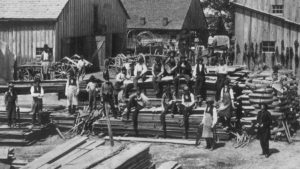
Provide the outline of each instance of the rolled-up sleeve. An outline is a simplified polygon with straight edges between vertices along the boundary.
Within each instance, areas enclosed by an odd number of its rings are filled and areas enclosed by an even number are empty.
[[[216,108],[213,108],[213,123],[211,124],[215,125],[216,124],[218,119],[217,115],[217,111]]]

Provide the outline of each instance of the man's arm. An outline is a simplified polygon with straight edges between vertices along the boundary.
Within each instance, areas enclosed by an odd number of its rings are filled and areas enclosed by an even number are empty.
[[[152,70],[151,71],[154,78],[155,76],[155,71],[154,73],[155,64],[152,65]]]
[[[162,76],[164,73],[164,65],[161,65],[161,70],[159,74],[158,75],[158,76]]]
[[[144,75],[147,71],[148,69],[145,63],[144,65],[143,63],[142,67],[142,71],[141,75]]]
[[[139,65],[135,65],[134,70],[134,76],[137,76],[137,66]]]
[[[41,92],[39,96],[42,97],[44,96],[44,90],[42,86],[41,87]]]
[[[4,101],[6,107],[8,104],[8,92],[6,92],[5,95],[4,99],[5,97]]]
[[[76,82],[77,88],[76,96],[77,95],[78,95],[80,90],[79,81],[79,79],[77,78]]]
[[[68,78],[65,88],[65,94],[67,97],[68,92],[69,80]]]
[[[141,93],[141,97],[144,103],[145,102],[147,104],[151,103],[149,102],[149,98],[143,93]]]
[[[195,99],[194,94],[190,93],[191,101],[192,104],[191,105],[195,104]]]
[[[38,97],[40,95],[38,93],[34,93],[34,86],[32,86],[30,90],[32,98],[33,97]]]
[[[86,87],[86,91],[89,92],[90,90],[90,83],[92,82],[89,82]]]
[[[212,126],[213,128],[216,124],[218,119],[217,115],[217,111],[215,107],[213,109],[213,121]]]
[[[197,67],[197,64],[195,68],[193,71],[192,76],[196,78],[196,74],[197,70],[196,71]]]
[[[220,95],[220,100],[222,101],[223,100],[223,96],[224,86],[221,90]]]

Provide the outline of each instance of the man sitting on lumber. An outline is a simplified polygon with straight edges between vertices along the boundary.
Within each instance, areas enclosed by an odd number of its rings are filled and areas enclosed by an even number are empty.
[[[124,82],[126,79],[126,71],[127,71],[125,67],[122,67],[120,71],[119,69],[119,73],[116,76],[116,81],[114,87],[114,96],[115,104],[118,105],[118,95],[120,91],[121,91],[124,84]],[[124,88],[126,88],[125,86]]]
[[[175,60],[176,52],[177,51],[170,51],[168,54],[168,56],[164,63],[165,75],[166,76],[173,76],[173,82],[175,85],[175,80],[178,62],[176,58]]]
[[[146,79],[146,74],[147,70],[148,70],[143,56],[140,56],[138,60],[138,62],[135,66],[134,69],[134,76],[135,76],[133,80],[134,85],[134,89],[137,89],[138,85],[138,80],[141,79],[142,79],[143,83]]]
[[[185,56],[181,56],[177,66],[177,75],[174,80],[175,82],[175,90],[176,96],[178,96],[179,84],[180,78],[184,78],[186,82],[186,83],[190,90],[192,90],[192,85],[191,81],[192,75],[192,68],[188,61],[187,61]]]
[[[126,114],[127,116],[127,121],[129,118],[129,116],[131,112],[131,109],[134,108],[135,110],[132,115],[133,125],[136,136],[138,136],[138,115],[140,110],[144,108],[148,103],[149,105],[149,98],[142,93],[141,91],[142,90],[138,88],[136,92],[129,97],[129,101],[127,105],[127,111],[122,115]]]
[[[152,81],[153,83],[153,87],[156,93],[156,97],[160,98],[162,93],[162,86],[163,88],[161,81],[162,78],[164,73],[164,66],[162,62],[162,59],[159,57],[157,57],[156,56],[155,61],[152,67],[152,73],[153,77]]]
[[[189,122],[189,117],[192,113],[192,111],[195,105],[195,100],[194,96],[190,91],[188,86],[185,86],[184,88],[184,92],[182,96],[182,102],[179,106],[181,111],[183,112],[184,120],[185,133],[185,137],[186,139],[188,138]]]
[[[166,137],[166,123],[165,118],[166,114],[170,111],[172,115],[173,118],[175,116],[173,115],[177,112],[176,99],[175,93],[172,91],[171,90],[170,86],[168,85],[162,97],[162,107],[163,109],[160,116],[160,120],[162,125],[162,127],[164,134],[165,139]]]

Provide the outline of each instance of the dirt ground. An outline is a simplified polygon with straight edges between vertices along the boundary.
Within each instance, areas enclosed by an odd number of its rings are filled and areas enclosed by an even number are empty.
[[[270,142],[271,156],[268,158],[259,155],[261,152],[259,141],[255,140],[245,147],[236,149],[232,146],[233,142],[231,141],[219,143],[217,148],[213,151],[204,149],[205,143],[203,140],[199,147],[170,144],[151,144],[150,152],[152,156],[153,163],[157,166],[164,162],[171,161],[176,161],[182,165],[184,169],[297,169],[300,165],[300,143],[298,142],[291,144],[284,142]],[[19,147],[15,148],[15,152],[17,159],[27,160],[31,161],[54,148],[55,146],[65,142],[58,136],[51,136],[43,141],[41,141],[32,146],[26,147]],[[102,139],[95,137],[91,139]]]

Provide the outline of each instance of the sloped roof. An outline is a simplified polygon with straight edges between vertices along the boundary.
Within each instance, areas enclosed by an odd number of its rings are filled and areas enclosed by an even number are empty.
[[[123,3],[130,17],[130,20],[128,20],[128,29],[163,29],[178,30],[182,29],[183,24],[191,4],[192,0],[122,0]],[[163,26],[162,21],[164,17],[168,18],[168,24],[165,26]],[[140,17],[145,17],[146,24],[144,25],[140,24]],[[201,10],[203,9],[198,9]]]
[[[64,7],[68,1],[69,0],[0,0],[0,19],[5,19],[20,20],[24,19],[25,20],[56,20]]]

